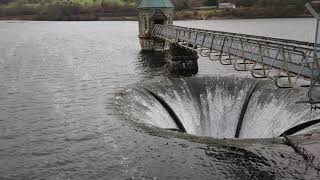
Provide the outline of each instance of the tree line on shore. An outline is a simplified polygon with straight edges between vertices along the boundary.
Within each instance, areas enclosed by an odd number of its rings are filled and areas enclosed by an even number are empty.
[[[262,18],[299,17],[309,16],[309,14],[305,7],[305,3],[309,0],[213,0],[204,2],[205,4],[216,5],[219,3],[231,3],[235,4],[237,8],[233,9],[218,9],[200,10],[194,11],[185,9],[189,9],[195,5],[190,0],[188,4],[189,8],[181,8],[181,11],[176,12],[176,19],[209,19],[232,18]]]
[[[96,20],[102,16],[137,16],[137,11],[136,7],[139,1],[140,0],[0,0],[0,16],[6,17],[13,16],[31,16],[35,19],[40,20]],[[177,19],[209,19],[215,17],[237,17],[244,18],[267,17],[295,17],[304,15],[307,13],[304,6],[307,0],[172,0],[178,11],[175,15]],[[204,11],[192,11],[193,7],[200,6],[214,6],[222,2],[228,2],[233,3],[238,7],[235,9],[225,9],[221,10],[217,9],[213,9]]]
[[[136,5],[138,0],[0,0],[0,3],[3,1],[2,5],[0,4],[0,16],[33,16],[37,20],[97,20],[99,15],[100,16],[106,15],[111,16],[132,16],[137,14]]]
[[[305,7],[306,0],[233,0],[233,1],[236,5],[239,8],[233,9],[227,9],[223,11],[216,14],[218,16],[224,17],[227,16],[245,18],[249,18],[253,17],[258,18],[268,18],[293,17],[297,17],[309,15],[308,14]]]

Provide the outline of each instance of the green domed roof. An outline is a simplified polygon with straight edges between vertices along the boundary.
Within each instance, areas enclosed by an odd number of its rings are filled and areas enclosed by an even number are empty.
[[[148,8],[174,8],[174,6],[172,2],[170,1],[172,0],[140,0],[140,2],[138,6],[139,9]]]

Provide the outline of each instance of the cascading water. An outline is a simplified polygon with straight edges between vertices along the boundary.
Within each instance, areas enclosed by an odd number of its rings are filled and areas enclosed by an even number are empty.
[[[201,77],[199,78],[182,78],[162,79],[126,89],[116,97],[116,106],[119,112],[127,118],[137,122],[166,129],[173,129],[182,130],[179,122],[179,120],[187,133],[200,136],[208,136],[216,138],[270,138],[279,136],[291,128],[315,120],[320,119],[320,114],[318,111],[310,112],[310,107],[306,104],[297,104],[296,102],[305,98],[305,91],[297,89],[280,89],[275,87],[271,81],[267,80],[260,81],[252,79],[229,77]],[[298,130],[306,132],[305,128],[312,130],[317,129],[317,123],[315,123]]]

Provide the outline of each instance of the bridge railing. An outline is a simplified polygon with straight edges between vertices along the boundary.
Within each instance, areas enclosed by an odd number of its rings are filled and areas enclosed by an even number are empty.
[[[156,25],[152,33],[156,37],[163,39],[194,51],[198,51],[201,56],[209,57],[212,60],[220,61],[221,64],[226,65],[233,65],[236,70],[241,71],[251,71],[252,76],[259,78],[271,78],[275,80],[276,84],[280,87],[291,87],[297,84],[299,79],[318,79],[319,75],[319,67],[314,69],[314,43],[292,40],[283,39],[259,36],[236,33],[232,33],[183,27],[171,25]],[[320,50],[320,46],[316,46],[316,48]]]

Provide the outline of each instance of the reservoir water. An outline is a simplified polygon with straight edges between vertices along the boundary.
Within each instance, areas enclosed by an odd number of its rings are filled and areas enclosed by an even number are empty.
[[[286,145],[278,144],[270,146],[262,143],[254,144],[246,142],[240,148],[228,147],[226,142],[209,143],[194,141],[194,137],[178,138],[180,133],[167,135],[156,128],[148,132],[121,119],[114,109],[115,95],[129,86],[156,79],[170,77],[164,67],[163,58],[158,54],[141,54],[138,39],[138,22],[42,22],[20,21],[0,21],[0,179],[227,179],[291,179],[295,178],[306,179],[319,179],[317,172],[311,168],[306,168],[302,158]],[[202,21],[179,21],[174,24],[183,26],[269,36],[307,41],[312,41],[314,34],[314,19],[295,19],[224,20]],[[251,77],[248,73],[237,74],[232,69],[210,61],[204,58],[199,58],[199,76],[232,76]]]

